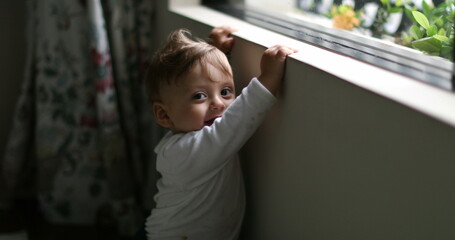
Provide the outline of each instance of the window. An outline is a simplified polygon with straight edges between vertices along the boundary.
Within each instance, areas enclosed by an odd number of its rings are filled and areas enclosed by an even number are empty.
[[[230,4],[212,0],[204,2],[208,6],[260,26],[289,36],[375,65],[413,78],[447,90],[455,90],[453,55],[455,0],[407,0],[246,0],[242,3]]]

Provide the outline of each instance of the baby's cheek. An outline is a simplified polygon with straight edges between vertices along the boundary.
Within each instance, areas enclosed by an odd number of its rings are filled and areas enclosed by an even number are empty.
[[[188,110],[187,117],[192,119],[194,121],[203,121],[209,109],[202,104],[198,106],[193,106],[192,108]]]

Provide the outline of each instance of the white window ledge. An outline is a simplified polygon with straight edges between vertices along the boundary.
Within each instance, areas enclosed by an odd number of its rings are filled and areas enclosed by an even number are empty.
[[[326,72],[362,88],[392,100],[443,122],[455,128],[455,93],[434,87],[414,79],[391,72],[360,61],[313,46],[253,25],[227,15],[194,3],[174,4],[171,0],[170,11],[210,26],[214,27],[226,24],[236,28],[240,31],[234,33],[235,36],[256,43],[265,47],[269,47],[278,44],[282,44],[298,49],[299,52],[292,55],[291,57],[297,60]]]

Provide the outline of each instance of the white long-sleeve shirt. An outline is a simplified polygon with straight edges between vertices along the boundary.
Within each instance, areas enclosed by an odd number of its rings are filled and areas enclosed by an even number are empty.
[[[163,177],[157,181],[158,192],[155,197],[156,207],[148,218],[146,224],[146,230],[150,240],[176,239],[215,240],[229,240],[237,239],[243,219],[245,204],[244,184],[237,153],[240,149],[261,123],[267,110],[273,105],[276,99],[257,79],[253,78],[250,83],[227,109],[211,126],[205,126],[201,130],[185,133],[174,134],[169,131],[155,148],[157,155],[157,169]]]

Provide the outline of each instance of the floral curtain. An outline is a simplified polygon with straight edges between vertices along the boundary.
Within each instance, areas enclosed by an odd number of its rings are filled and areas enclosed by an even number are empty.
[[[20,98],[18,102],[8,145],[0,164],[0,206],[10,206],[16,198],[34,197],[38,199],[39,207],[46,220],[52,223],[65,224],[94,225],[104,222],[114,222],[123,235],[132,235],[143,224],[144,192],[148,167],[151,163],[153,140],[161,133],[155,132],[141,81],[146,69],[152,30],[154,3],[150,0],[28,0],[28,27],[27,31],[28,51],[25,78]]]

